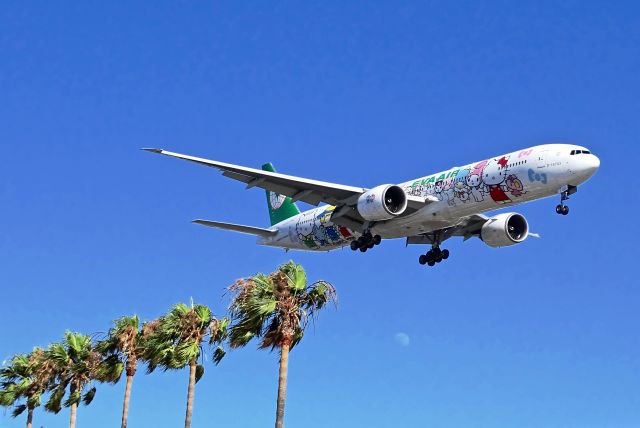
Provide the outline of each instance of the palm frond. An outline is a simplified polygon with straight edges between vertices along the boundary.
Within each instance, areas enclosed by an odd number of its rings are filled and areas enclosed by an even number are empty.
[[[198,364],[196,367],[195,382],[197,383],[202,377],[204,375],[205,369],[203,365]]]
[[[96,392],[96,387],[92,387],[86,392],[82,398],[82,402],[86,405],[89,405],[93,400],[95,396]]]
[[[49,399],[45,405],[45,410],[56,414],[59,413],[62,407],[62,400],[64,397],[66,389],[66,384],[60,384],[54,388],[51,392]]]
[[[14,418],[18,417],[20,415],[26,410],[27,410],[27,405],[23,404],[21,405],[19,405],[15,406],[12,412],[11,416]]]

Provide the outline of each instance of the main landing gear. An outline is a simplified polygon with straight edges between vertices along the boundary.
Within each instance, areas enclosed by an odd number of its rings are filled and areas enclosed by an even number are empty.
[[[382,239],[380,235],[373,235],[367,230],[362,236],[351,242],[350,247],[353,251],[359,250],[364,253],[369,249],[371,249],[375,246],[380,244]]]
[[[422,265],[434,266],[435,264],[447,259],[449,256],[449,250],[445,249],[441,250],[438,245],[434,245],[432,249],[425,254],[419,256],[419,263]]]
[[[561,199],[560,204],[556,206],[556,213],[562,215],[567,215],[569,212],[569,208],[568,206],[564,204],[564,201],[568,200],[570,195],[576,192],[577,190],[577,186],[567,186],[566,190],[561,191]]]

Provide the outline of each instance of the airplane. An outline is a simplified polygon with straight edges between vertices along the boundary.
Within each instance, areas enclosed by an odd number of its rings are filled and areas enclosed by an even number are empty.
[[[220,170],[224,176],[246,183],[246,188],[259,187],[266,190],[271,226],[264,228],[200,219],[192,221],[201,225],[254,235],[260,245],[307,251],[328,251],[348,246],[354,251],[365,252],[380,244],[382,239],[405,238],[407,245],[418,244],[427,245],[431,248],[418,258],[419,264],[433,266],[449,257],[449,250],[440,248],[443,242],[452,237],[462,237],[465,241],[475,236],[491,247],[498,248],[522,243],[530,235],[528,222],[521,213],[507,212],[487,217],[482,213],[560,194],[560,202],[556,207],[556,214],[567,215],[570,209],[564,202],[578,190],[578,186],[592,177],[600,167],[600,160],[585,147],[567,144],[546,144],[532,147],[439,172],[398,184],[382,184],[369,189],[315,180],[277,173],[272,164],[268,163],[257,169],[151,148],[143,150],[193,162]],[[318,207],[303,212],[295,205],[298,200]]]

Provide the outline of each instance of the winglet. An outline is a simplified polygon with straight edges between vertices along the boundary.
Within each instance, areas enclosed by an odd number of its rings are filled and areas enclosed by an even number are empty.
[[[150,152],[155,153],[161,154],[163,151],[163,149],[155,148],[141,148],[141,150]]]

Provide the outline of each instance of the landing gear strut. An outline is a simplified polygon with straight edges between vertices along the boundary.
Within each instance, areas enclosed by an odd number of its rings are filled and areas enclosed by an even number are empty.
[[[556,213],[562,215],[567,215],[569,212],[569,208],[568,206],[564,204],[564,201],[568,200],[570,195],[576,192],[577,190],[577,186],[567,186],[566,190],[561,191],[561,199],[560,204],[556,206]]]
[[[375,246],[380,244],[382,239],[380,235],[372,235],[370,231],[365,231],[362,236],[351,242],[350,247],[353,251],[359,250],[364,253],[369,249],[371,249]]]
[[[432,248],[425,254],[419,256],[419,263],[422,265],[434,266],[435,264],[447,259],[450,254],[448,249],[440,249],[441,238],[439,233],[435,233],[432,237]]]

